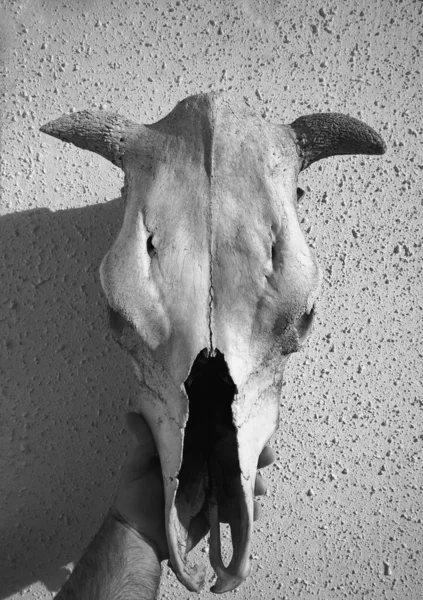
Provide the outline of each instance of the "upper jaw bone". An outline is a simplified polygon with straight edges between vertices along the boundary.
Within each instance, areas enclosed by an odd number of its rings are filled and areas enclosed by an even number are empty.
[[[238,468],[235,474],[234,464],[228,464],[228,473],[225,473],[224,456],[217,447],[210,460],[210,468],[208,478],[208,487],[205,505],[208,509],[208,518],[210,526],[210,561],[217,577],[216,584],[211,588],[214,593],[222,593],[236,589],[248,576],[251,569],[250,560],[253,525],[254,483],[259,451],[248,470],[250,475],[245,478],[240,469],[240,462],[237,457]],[[197,565],[191,566],[187,565],[187,551],[189,547],[188,534],[189,526],[182,525],[178,512],[177,494],[176,489],[169,506],[168,529],[168,542],[172,567],[181,582],[190,590],[198,591],[204,586],[205,570]],[[229,565],[225,566],[222,557],[221,549],[220,526],[221,521],[229,523],[231,532],[233,552]],[[238,454],[243,451],[238,448]]]
[[[147,380],[148,388],[140,381],[143,391],[139,396],[138,409],[146,419],[152,431],[161,461],[165,496],[165,515],[170,561],[177,577],[189,590],[198,592],[203,587],[206,573],[204,568],[198,565],[190,566],[187,561],[187,555],[190,549],[189,530],[190,522],[197,512],[203,510],[207,513],[210,525],[210,560],[217,577],[213,592],[220,593],[235,589],[249,574],[253,523],[254,486],[258,457],[277,426],[279,399],[278,386],[267,386],[268,378],[264,372],[258,381],[247,381],[241,390],[233,389],[228,399],[228,414],[217,423],[211,423],[217,437],[212,440],[212,451],[206,466],[207,479],[205,489],[199,489],[188,498],[188,510],[193,509],[185,520],[181,511],[180,500],[183,486],[190,477],[183,477],[184,444],[189,442],[191,425],[189,421],[190,404],[183,385],[178,393],[177,387],[166,380],[166,373],[162,370],[154,380]],[[232,536],[233,555],[229,565],[225,566],[221,558],[219,522],[229,522]],[[204,395],[200,395],[203,407],[207,405]],[[200,428],[200,437],[205,438],[206,431]],[[209,401],[215,406],[214,398],[213,393]],[[196,413],[191,405],[191,417]]]
[[[189,566],[186,559],[191,545],[188,536],[190,521],[200,510],[207,510],[210,527],[210,560],[217,577],[212,592],[221,593],[232,590],[242,583],[250,572],[250,560],[253,526],[254,486],[258,457],[276,428],[278,417],[279,395],[277,386],[260,388],[257,383],[252,386],[247,385],[233,397],[230,409],[230,419],[233,426],[232,430],[225,425],[224,430],[214,442],[207,464],[207,478],[205,491],[200,489],[201,477],[196,490],[194,484],[190,490],[188,505],[188,517],[184,518],[184,512],[181,508],[182,490],[177,487],[185,484],[187,479],[183,474],[184,462],[180,460],[179,467],[175,473],[175,454],[172,449],[178,448],[183,458],[183,444],[189,442],[189,403],[183,428],[166,426],[166,431],[155,424],[165,486],[167,532],[171,566],[179,579],[190,591],[198,591],[204,586],[205,570],[199,565]],[[225,566],[221,555],[220,522],[228,522],[231,530],[233,554],[229,565]],[[143,409],[151,411],[151,402]],[[262,401],[257,402],[257,393]],[[189,516],[190,500],[192,511]],[[222,430],[221,423],[217,429]],[[207,432],[202,431],[203,438]],[[240,413],[240,404],[243,409]]]

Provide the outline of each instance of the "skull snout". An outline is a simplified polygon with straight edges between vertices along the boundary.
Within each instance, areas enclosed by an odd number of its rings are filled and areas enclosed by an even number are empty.
[[[200,514],[204,514],[210,525],[210,560],[218,578],[213,590],[218,594],[235,588],[247,577],[250,570],[249,558],[252,531],[254,490],[252,483],[247,489],[243,486],[237,432],[233,419],[232,406],[238,392],[222,353],[217,349],[211,357],[204,349],[197,357],[184,385],[189,401],[189,415],[185,430],[182,466],[178,475],[179,485],[175,500],[176,511],[181,524],[187,531],[191,520]],[[230,526],[232,542],[232,556],[227,567],[223,562],[221,552],[220,523],[226,523]]]

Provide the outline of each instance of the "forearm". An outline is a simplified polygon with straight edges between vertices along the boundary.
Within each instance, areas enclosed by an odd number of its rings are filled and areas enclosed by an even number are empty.
[[[112,516],[108,514],[104,523],[75,567],[68,580],[54,600],[154,600],[159,586],[160,574],[160,563],[154,548],[136,533],[119,522]]]

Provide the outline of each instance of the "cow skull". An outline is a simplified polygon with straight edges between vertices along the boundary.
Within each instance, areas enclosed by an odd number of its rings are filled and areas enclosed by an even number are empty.
[[[300,171],[316,161],[337,154],[383,154],[385,143],[369,126],[342,114],[315,114],[299,118],[290,125],[269,124],[243,107],[232,105],[216,94],[203,94],[181,101],[167,117],[151,125],[138,125],[116,114],[85,111],[65,116],[42,127],[43,132],[99,154],[123,169],[125,176],[123,195],[126,205],[122,229],[100,266],[101,282],[111,309],[111,326],[121,346],[130,352],[140,386],[139,410],[147,420],[155,438],[161,461],[165,494],[166,525],[171,564],[180,581],[190,590],[198,591],[204,582],[204,568],[187,564],[189,526],[198,514],[207,514],[210,526],[210,560],[218,578],[212,591],[220,593],[234,589],[249,575],[254,485],[258,456],[277,427],[283,368],[289,355],[300,348],[309,333],[321,276],[314,252],[308,247],[297,218],[297,179]],[[220,545],[220,522],[229,522],[234,553],[227,567],[222,561]]]

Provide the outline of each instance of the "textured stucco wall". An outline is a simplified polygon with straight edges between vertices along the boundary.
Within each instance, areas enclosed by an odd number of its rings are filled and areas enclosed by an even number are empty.
[[[99,262],[119,229],[121,172],[102,159],[41,135],[37,127],[62,113],[85,108],[109,108],[141,122],[152,122],[169,111],[179,99],[199,91],[222,90],[247,101],[268,119],[284,123],[314,111],[341,111],[363,119],[383,135],[390,149],[384,157],[334,157],[309,168],[300,183],[307,193],[300,210],[301,223],[325,270],[316,329],[305,351],[291,358],[281,403],[281,426],[273,441],[279,459],[266,473],[269,489],[255,533],[253,575],[236,593],[238,598],[417,600],[423,596],[422,525],[422,396],[419,378],[421,369],[421,178],[423,159],[418,153],[421,133],[421,37],[422,5],[418,0],[268,1],[106,1],[4,0],[0,4],[2,145],[0,225],[1,307],[0,598],[48,599],[66,577],[66,565],[74,561],[100,524],[112,497],[127,443],[122,417],[137,392],[129,364],[110,338],[98,274]],[[190,594],[166,571],[160,598],[185,599]]]

